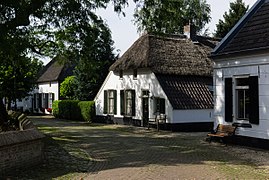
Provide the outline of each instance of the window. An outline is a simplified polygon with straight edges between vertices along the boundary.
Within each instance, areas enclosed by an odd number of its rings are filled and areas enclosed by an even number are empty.
[[[107,114],[117,114],[117,91],[115,90],[105,90],[104,93],[104,112],[102,113]]]
[[[133,72],[133,79],[136,80],[137,80],[137,69],[134,69]]]
[[[121,115],[130,116],[135,116],[135,90],[122,90],[120,91],[121,101]]]
[[[225,105],[225,121],[228,122],[233,122],[233,120],[242,120],[249,121],[249,123],[254,124],[259,124],[259,80],[258,76],[251,76],[247,77],[241,77],[229,78],[225,78],[225,99],[224,97]]]
[[[163,98],[157,98],[159,97],[155,98],[155,113],[164,114],[165,114],[165,99]]]
[[[49,108],[52,108],[52,106],[54,99],[54,93],[49,93]]]
[[[240,120],[249,120],[249,108],[250,104],[249,89],[249,78],[237,78],[236,81],[235,91],[236,95],[236,118]]]

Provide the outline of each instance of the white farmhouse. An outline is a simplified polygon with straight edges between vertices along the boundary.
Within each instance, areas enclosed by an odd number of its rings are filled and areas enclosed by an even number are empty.
[[[258,138],[260,139],[269,139],[269,0],[259,0],[226,36],[214,50],[212,53],[212,57],[215,63],[214,70],[215,107],[214,109],[215,127],[219,124],[229,124],[238,126],[236,133],[239,137],[251,140]]]
[[[38,79],[36,83],[36,87],[33,91],[30,96],[22,100],[22,102],[18,102],[18,106],[23,108],[23,112],[27,110],[31,111],[31,110],[36,113],[41,113],[50,114],[51,112],[52,104],[54,100],[59,100],[61,99],[60,94],[60,85],[63,80],[68,76],[72,75],[73,73],[74,66],[69,67],[71,66],[60,64],[57,59],[58,58],[55,58],[49,62],[42,70]]]
[[[214,47],[216,42],[212,39],[194,35],[190,33],[193,40],[184,35],[162,37],[147,34],[142,36],[110,67],[110,71],[107,77],[95,98],[96,110],[97,117],[101,118],[105,118],[109,117],[113,123],[126,124],[130,124],[140,126],[148,126],[149,121],[154,121],[156,117],[161,118],[164,122],[164,127],[174,131],[178,130],[183,131],[197,131],[210,130],[213,126],[213,98],[211,90],[213,87],[212,77],[213,67],[212,61],[207,57]]]

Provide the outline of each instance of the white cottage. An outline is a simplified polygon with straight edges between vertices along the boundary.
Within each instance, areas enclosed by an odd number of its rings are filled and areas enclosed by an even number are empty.
[[[68,76],[72,75],[73,73],[74,66],[69,67],[71,66],[60,64],[57,59],[58,58],[55,58],[49,62],[42,70],[38,79],[36,83],[37,84],[37,88],[32,92],[32,95],[24,99],[23,100],[23,101],[18,103],[18,106],[22,105],[24,111],[28,110],[31,111],[31,110],[36,113],[42,113],[51,114],[52,104],[54,100],[59,100],[61,99],[60,94],[60,85],[63,80]]]
[[[172,130],[191,131],[200,131],[212,129],[213,121],[212,115],[213,111],[213,99],[211,90],[213,86],[212,79],[212,61],[207,57],[214,47],[216,42],[212,39],[199,36],[195,36],[195,42],[183,35],[179,36],[170,36],[162,37],[147,34],[142,36],[110,67],[110,71],[107,77],[95,98],[96,110],[97,117],[102,118],[109,117],[114,123],[138,125],[139,126],[147,126],[150,121],[154,121],[156,117],[161,118],[164,122],[165,127]]]
[[[259,0],[226,36],[214,50],[212,53],[212,57],[215,63],[214,70],[214,74],[215,106],[214,111],[215,127],[219,124],[229,124],[238,126],[236,133],[238,137],[244,138],[249,140],[258,138],[260,139],[269,139],[269,45],[269,0]]]

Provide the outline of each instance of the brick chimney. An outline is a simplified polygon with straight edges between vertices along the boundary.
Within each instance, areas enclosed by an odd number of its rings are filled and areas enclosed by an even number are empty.
[[[195,42],[196,40],[197,42],[197,38],[195,25],[190,24],[185,26],[184,27],[184,35],[189,39],[190,39]]]

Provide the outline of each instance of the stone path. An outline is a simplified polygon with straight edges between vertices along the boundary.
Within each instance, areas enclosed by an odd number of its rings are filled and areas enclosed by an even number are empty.
[[[114,125],[103,125],[89,124],[82,122],[67,121],[50,118],[31,117],[32,121],[47,135],[45,151],[46,158],[44,164],[40,167],[36,167],[30,170],[26,170],[10,176],[11,179],[85,179],[98,179],[102,180],[109,179],[135,179],[133,180],[148,179],[160,180],[167,179],[254,179],[267,179],[269,176],[268,169],[269,155],[267,151],[256,150],[239,147],[226,146],[216,143],[211,143],[205,142],[206,133],[185,133],[157,132],[153,129],[149,130],[142,128]],[[268,161],[263,161],[257,164],[257,158],[253,159],[251,156],[261,153],[263,158],[268,158]]]

